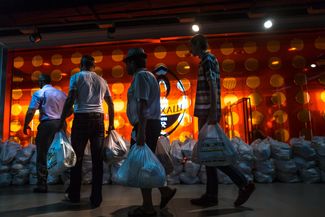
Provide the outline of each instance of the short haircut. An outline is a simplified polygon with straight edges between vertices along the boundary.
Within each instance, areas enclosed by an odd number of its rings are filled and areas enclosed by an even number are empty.
[[[46,84],[50,84],[51,82],[51,77],[49,75],[45,74],[41,74],[39,77],[39,81],[42,81],[46,83]]]
[[[145,57],[137,56],[138,57],[133,57],[126,61],[131,61],[129,62],[133,61],[136,67],[139,68],[145,68],[146,66],[146,59]]]
[[[201,34],[197,34],[193,36],[190,41],[192,45],[193,44],[197,45],[203,50],[207,50],[208,48],[208,42],[205,36]]]
[[[81,62],[80,67],[82,70],[86,70],[88,71],[93,67],[95,67],[95,60],[92,56],[88,55],[83,55],[81,59]]]

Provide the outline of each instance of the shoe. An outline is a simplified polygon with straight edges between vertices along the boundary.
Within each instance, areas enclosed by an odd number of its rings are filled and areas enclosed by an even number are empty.
[[[163,196],[163,195],[161,196],[160,209],[161,209],[165,208],[169,201],[173,198],[176,193],[177,189],[175,188],[173,189],[169,189],[169,194],[168,192],[167,196]]]
[[[255,188],[255,184],[253,182],[249,182],[245,187],[239,190],[239,193],[237,198],[235,202],[234,201],[234,206],[236,207],[240,206],[246,202],[249,198],[252,193],[254,192]]]
[[[134,209],[129,211],[128,213],[128,217],[152,217],[157,216],[157,212],[154,210],[150,212],[146,211],[143,207],[138,207]]]
[[[205,207],[218,205],[218,198],[214,196],[208,196],[207,194],[203,194],[200,198],[192,199],[191,198],[191,203],[194,205],[201,206]]]
[[[68,193],[65,193],[64,195],[64,199],[61,201],[68,202],[74,204],[79,204],[80,203],[80,199],[72,199],[70,198]]]
[[[47,187],[43,187],[39,186],[33,189],[34,194],[35,193],[47,193],[48,191],[47,192]]]

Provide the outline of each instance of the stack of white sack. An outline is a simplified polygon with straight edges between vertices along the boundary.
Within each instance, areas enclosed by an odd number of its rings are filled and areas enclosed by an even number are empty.
[[[321,177],[321,181],[324,182],[325,182],[325,137],[323,136],[314,136],[312,140],[312,144],[311,144],[314,149],[315,149],[317,154],[316,158],[318,163],[318,165],[320,169]]]
[[[172,173],[168,175],[167,176],[167,180],[168,184],[172,185],[175,184],[180,184],[180,175],[183,171],[183,155],[181,150],[182,142],[179,140],[174,140],[171,145],[171,149],[170,152],[173,162],[174,169]]]
[[[271,154],[271,146],[268,138],[264,139],[265,140],[258,139],[252,142],[251,146],[252,146],[254,154],[256,159],[255,166],[255,170],[254,177],[256,182],[263,183],[271,183],[274,181],[275,175],[275,167],[274,162],[271,158],[270,160]]]
[[[290,183],[299,182],[301,181],[299,177],[298,176],[298,170],[295,162],[292,158],[292,150],[290,146],[286,143],[280,142],[270,138],[268,138],[271,145],[271,155],[274,159],[275,164],[276,168],[276,176],[279,181],[284,182]]]
[[[298,169],[298,172],[300,177],[303,182],[308,183],[317,183],[321,181],[320,172],[319,168],[317,168],[316,161],[316,153],[315,149],[311,146],[311,142],[306,140],[302,137],[298,138],[293,138],[290,140],[290,144],[292,148],[294,156],[294,160]]]
[[[252,181],[253,179],[253,175],[252,170],[255,159],[254,153],[253,152],[253,148],[249,145],[245,143],[242,139],[238,137],[234,137],[231,141],[235,148],[237,152],[237,156],[238,156],[236,167],[243,173],[247,180]]]
[[[5,142],[0,144],[0,186],[7,186],[12,184],[13,173],[14,175],[18,174],[18,170],[17,172],[18,167],[16,166],[12,169],[15,157],[17,153],[21,148],[22,147],[18,144],[14,142],[8,141]],[[24,166],[20,165],[19,166],[19,167],[24,168]],[[16,183],[17,179],[16,181],[15,179],[15,185]]]

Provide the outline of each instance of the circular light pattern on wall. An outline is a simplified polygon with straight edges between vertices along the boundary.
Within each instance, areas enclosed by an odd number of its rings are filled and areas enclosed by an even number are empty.
[[[72,69],[71,72],[71,76],[79,72],[80,72],[80,68],[77,67],[77,68]]]
[[[309,121],[310,119],[310,111],[307,110],[307,109],[303,109],[301,110],[297,113],[297,117],[299,121],[304,122],[304,123]]]
[[[182,61],[178,63],[177,66],[177,72],[182,75],[186,74],[190,72],[190,68],[189,64],[185,61]]]
[[[296,85],[300,85],[300,86],[308,84],[307,83],[307,78],[306,74],[302,73],[299,73],[295,74],[294,78],[294,82]]]
[[[189,126],[192,122],[192,116],[187,113],[185,113],[183,118],[181,122],[180,123],[181,126],[184,127]]]
[[[324,103],[325,102],[325,90],[321,92],[321,99]]]
[[[220,47],[221,53],[225,55],[229,55],[233,53],[234,49],[233,43],[229,42],[227,42],[223,43]]]
[[[39,55],[35,56],[34,56],[32,60],[32,64],[34,67],[38,67],[42,65],[43,63],[43,58]]]
[[[222,63],[222,68],[224,72],[230,72],[234,71],[235,67],[235,61],[231,59],[225,59]]]
[[[286,98],[285,94],[281,92],[275,92],[277,93],[273,93],[271,99],[272,103],[275,105],[281,105],[279,104],[283,105],[285,104]]]
[[[62,55],[58,54],[54,54],[51,58],[51,60],[52,64],[56,66],[61,65],[63,60]]]
[[[245,41],[243,48],[246,53],[249,54],[255,53],[257,51],[257,47],[256,42],[252,41],[247,41],[246,43]]]
[[[42,74],[41,71],[37,71],[39,70],[35,71],[34,71],[31,76],[31,80],[34,81],[38,81],[39,80],[39,76]]]
[[[125,125],[125,121],[123,117],[119,116],[117,116],[114,120],[114,128],[116,129],[120,129],[124,127]]]
[[[316,38],[315,43],[315,48],[322,50],[325,50],[325,37],[318,36],[320,37]]]
[[[97,75],[102,76],[103,76],[103,69],[101,67],[97,66],[96,66],[94,70]]]
[[[275,139],[276,139],[283,142],[287,142],[289,139],[289,133],[287,129],[277,129],[275,132]]]
[[[230,94],[228,94],[223,97],[223,101],[225,106],[229,104],[232,104],[238,101],[238,97],[236,95]]]
[[[288,116],[286,112],[280,109],[273,113],[273,116],[276,122],[280,124],[282,124],[286,122],[288,118]]]
[[[17,68],[21,68],[24,64],[24,59],[22,57],[18,56],[19,57],[15,57],[14,60],[14,67]]]
[[[297,50],[299,51],[303,49],[304,48],[304,44],[303,40],[295,38],[296,39],[291,40],[290,44],[291,48],[295,49],[293,50]]]
[[[236,78],[230,77],[228,78],[224,78],[223,81],[223,87],[224,87],[229,90],[231,90],[235,88],[236,86],[237,81]]]
[[[273,70],[277,70],[281,68],[282,64],[282,62],[280,58],[276,57],[272,57],[269,59],[268,66],[269,68]]]
[[[245,68],[249,71],[256,71],[258,69],[259,65],[258,60],[254,58],[248,58],[245,62]]]
[[[235,125],[238,124],[239,120],[239,115],[235,112],[228,112],[225,117],[226,123],[229,125],[233,125],[231,124]]]
[[[78,52],[76,52],[72,54],[71,58],[71,62],[74,64],[80,64],[82,56],[82,54]]]
[[[62,74],[61,70],[57,69],[56,69],[52,71],[51,74],[51,80],[54,81],[60,81],[62,78]]]
[[[112,68],[112,76],[115,78],[119,78],[123,77],[124,71],[123,67],[119,65],[115,66]]]
[[[22,106],[19,104],[13,104],[11,107],[11,114],[15,116],[18,116],[22,111]]]
[[[298,103],[303,104],[309,103],[310,99],[310,96],[308,92],[304,91],[300,90],[302,91],[300,91],[297,93],[295,98]]]
[[[123,111],[125,106],[125,105],[124,101],[120,99],[115,99],[117,100],[113,100],[114,106],[114,111],[119,112]]]
[[[319,83],[323,85],[325,85],[325,74],[321,75],[318,79]]]
[[[91,54],[94,58],[95,59],[95,63],[99,63],[102,62],[103,58],[103,53],[100,51],[98,50],[91,53]]]
[[[37,91],[41,89],[39,88],[32,88],[31,91],[31,96]]]
[[[15,121],[11,121],[10,124],[10,131],[14,132],[18,132],[21,128],[21,124],[19,120],[13,120]]]
[[[124,87],[123,83],[114,83],[112,86],[112,92],[115,94],[119,95],[123,93],[124,91]]]
[[[176,50],[176,54],[177,56],[182,58],[189,54],[189,48],[185,45],[182,44],[182,45],[177,46]]]
[[[254,125],[258,125],[262,123],[264,119],[264,116],[261,112],[257,111],[253,111],[252,114],[252,124]]]
[[[158,59],[162,59],[166,57],[167,53],[165,47],[161,46],[159,46],[155,48],[154,52],[154,56]]]
[[[193,134],[192,133],[187,131],[184,131],[180,133],[179,138],[180,141],[183,142],[187,139],[192,139],[193,138]]]
[[[191,103],[191,99],[187,96],[181,96],[178,100],[178,106],[182,109],[186,109],[190,107]]]
[[[296,55],[293,59],[292,64],[294,68],[299,68],[297,69],[304,68],[306,64],[306,62],[305,58],[299,55]]]
[[[116,49],[112,51],[112,59],[116,62],[121,62],[123,60],[124,56],[124,55],[123,51],[119,49]]]
[[[186,92],[187,91],[190,89],[191,85],[190,81],[188,79],[184,78],[182,79],[181,80],[177,82],[177,86],[178,90],[183,91],[183,88]]]
[[[23,93],[22,89],[13,89],[12,92],[12,98],[16,100],[20,99],[23,95]]]
[[[281,75],[277,74],[273,74],[270,79],[270,83],[272,87],[280,87],[284,85],[284,79]]]
[[[256,76],[249,76],[248,78],[247,76],[246,83],[246,84],[249,88],[254,89],[255,89],[260,86],[260,78]]]
[[[280,49],[280,42],[276,40],[270,40],[272,41],[268,41],[267,44],[267,48],[269,52],[278,52]]]
[[[260,105],[263,99],[261,95],[259,93],[253,92],[255,93],[252,93],[247,97],[250,98],[251,102],[251,105],[256,106]]]

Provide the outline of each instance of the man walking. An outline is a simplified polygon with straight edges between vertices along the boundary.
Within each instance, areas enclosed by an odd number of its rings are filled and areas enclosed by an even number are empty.
[[[94,72],[95,64],[94,58],[88,55],[84,55],[81,60],[81,71],[72,76],[70,80],[70,85],[68,97],[65,103],[61,118],[61,126],[67,116],[67,114],[74,103],[74,119],[72,128],[71,141],[72,145],[77,157],[77,161],[75,167],[71,168],[70,175],[70,184],[67,190],[66,199],[73,203],[78,203],[80,200],[81,178],[82,164],[85,148],[88,141],[90,141],[92,160],[92,188],[90,197],[91,207],[95,208],[101,205],[102,199],[103,164],[104,123],[104,113],[102,105],[104,99],[108,105],[109,123],[108,131],[114,129],[113,125],[114,119],[114,113],[113,102],[109,90],[107,82],[101,77]]]
[[[30,129],[29,125],[33,118],[36,110],[39,110],[40,116],[40,124],[38,125],[37,132],[36,140],[35,141],[36,145],[37,163],[36,161],[37,177],[37,187],[33,189],[35,193],[47,193],[47,178],[48,174],[47,167],[47,153],[50,146],[59,127],[60,123],[60,118],[63,108],[66,97],[65,93],[55,88],[51,84],[51,79],[49,75],[42,74],[39,78],[39,85],[41,89],[35,92],[32,97],[25,119],[23,132],[27,135]]]
[[[198,119],[199,130],[203,127],[205,123],[215,125],[221,120],[220,87],[220,74],[218,61],[216,59],[212,54],[207,51],[208,47],[207,39],[202,34],[197,34],[190,39],[191,52],[193,55],[199,57],[201,61],[200,63],[198,75],[196,97],[194,114]],[[234,203],[235,206],[239,206],[246,202],[251,194],[255,190],[255,186],[252,182],[248,182],[244,175],[236,168],[231,165],[229,166],[221,166],[217,168],[229,176],[239,189],[238,197]],[[192,204],[201,206],[218,205],[218,179],[216,167],[213,167],[206,166],[207,180],[206,193],[199,198],[190,200]]]

